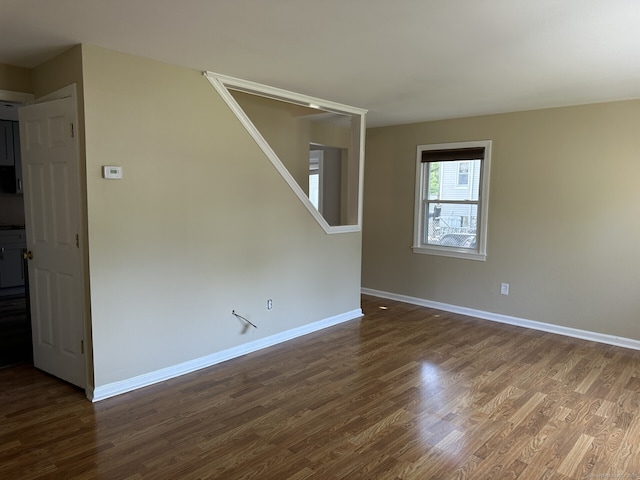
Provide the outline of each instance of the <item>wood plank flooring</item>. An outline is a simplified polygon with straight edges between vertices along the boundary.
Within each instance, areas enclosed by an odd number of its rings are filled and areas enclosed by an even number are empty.
[[[640,352],[499,324],[367,296],[362,298],[365,317],[191,374],[91,405],[81,391],[25,365],[0,370],[0,479],[293,479],[500,479],[640,479]]]

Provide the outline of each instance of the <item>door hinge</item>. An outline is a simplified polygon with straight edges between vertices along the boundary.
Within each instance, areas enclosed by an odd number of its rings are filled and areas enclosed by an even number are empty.
[[[84,342],[85,341],[81,340],[81,354],[84,354]]]
[[[75,243],[77,248],[79,248],[79,234],[76,234],[75,237]]]
[[[74,124],[72,123],[70,123],[70,130],[71,138],[74,138],[75,136],[74,128]]]

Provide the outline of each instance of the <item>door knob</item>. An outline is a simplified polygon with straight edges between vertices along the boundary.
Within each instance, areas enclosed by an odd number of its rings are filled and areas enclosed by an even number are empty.
[[[23,253],[23,258],[26,259],[33,259],[33,252],[29,250],[24,250]]]

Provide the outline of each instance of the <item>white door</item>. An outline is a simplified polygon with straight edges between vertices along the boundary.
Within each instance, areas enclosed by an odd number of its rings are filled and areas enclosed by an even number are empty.
[[[79,246],[80,220],[79,165],[76,141],[74,137],[75,103],[74,98],[63,98],[20,108],[19,114],[23,169],[25,213],[28,258],[28,273],[32,321],[34,366],[80,387],[84,387],[86,382],[86,364],[84,350],[82,259]]]

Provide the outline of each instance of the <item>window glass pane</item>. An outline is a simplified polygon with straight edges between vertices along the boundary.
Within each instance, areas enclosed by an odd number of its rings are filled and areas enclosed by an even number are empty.
[[[479,198],[481,160],[473,160],[457,162],[451,161],[429,163],[429,199],[433,200],[437,199],[448,200],[472,200],[477,201]]]
[[[426,218],[424,220],[425,230],[423,239],[423,243],[428,244],[437,244],[437,241],[440,235],[440,222],[442,206],[435,203],[428,203],[427,207],[424,210]]]
[[[467,161],[458,162],[458,170],[457,187],[469,187],[469,173],[470,163]]]
[[[319,209],[319,175],[316,168],[316,173],[309,173],[309,199],[316,209]]]
[[[433,162],[429,164],[429,177],[428,186],[429,184],[428,197],[430,199],[436,199],[440,198],[440,173],[442,162]]]
[[[437,245],[476,249],[477,217],[478,206],[465,204],[440,204],[429,202],[425,212],[428,212],[425,224],[426,225],[424,243],[432,245]]]

